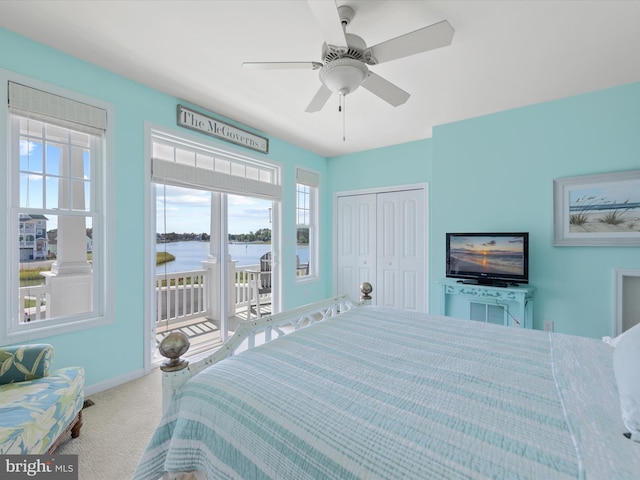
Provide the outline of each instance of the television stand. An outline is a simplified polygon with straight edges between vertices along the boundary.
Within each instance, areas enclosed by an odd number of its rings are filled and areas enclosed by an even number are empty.
[[[462,280],[444,279],[439,282],[441,288],[440,311],[441,315],[525,328],[533,328],[533,295],[536,288],[529,285],[520,286],[504,284],[499,286],[494,284],[486,285]]]

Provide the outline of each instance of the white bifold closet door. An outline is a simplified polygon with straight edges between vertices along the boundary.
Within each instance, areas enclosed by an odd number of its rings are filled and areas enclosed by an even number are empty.
[[[427,312],[426,269],[425,240],[426,236],[425,189],[406,190],[357,195],[337,196],[337,273],[336,277],[337,293],[347,293],[354,299],[360,299],[359,285],[366,280],[373,285],[373,304],[423,312]]]

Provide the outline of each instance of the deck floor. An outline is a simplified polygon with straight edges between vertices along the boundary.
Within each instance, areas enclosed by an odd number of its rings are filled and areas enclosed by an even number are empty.
[[[159,344],[166,335],[175,331],[179,331],[185,334],[190,340],[190,348],[184,357],[190,357],[208,350],[212,350],[218,347],[222,344],[219,322],[209,320],[204,317],[191,318],[193,319],[172,322],[169,326],[158,326],[156,333],[156,343]],[[228,336],[233,335],[238,324],[252,319],[256,319],[255,307],[253,307],[249,319],[247,309],[238,309],[235,316],[228,319]],[[271,315],[271,304],[263,304],[261,307],[261,316]]]

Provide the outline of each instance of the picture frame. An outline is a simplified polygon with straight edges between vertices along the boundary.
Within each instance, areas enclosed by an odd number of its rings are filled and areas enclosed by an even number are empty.
[[[554,216],[554,246],[640,246],[640,170],[632,170],[612,173],[569,177],[554,179],[553,184]]]

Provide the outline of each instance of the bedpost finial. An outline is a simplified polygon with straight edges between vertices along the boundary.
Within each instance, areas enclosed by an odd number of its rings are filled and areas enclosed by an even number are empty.
[[[189,338],[183,333],[179,331],[171,333],[163,338],[158,348],[160,354],[169,359],[160,366],[161,370],[168,372],[181,370],[187,367],[189,363],[188,360],[180,358],[188,349],[190,345]]]
[[[373,290],[373,289],[372,285],[368,282],[363,282],[360,286],[360,290],[362,294],[361,296],[361,300],[363,304],[370,304],[372,298],[370,295]]]

